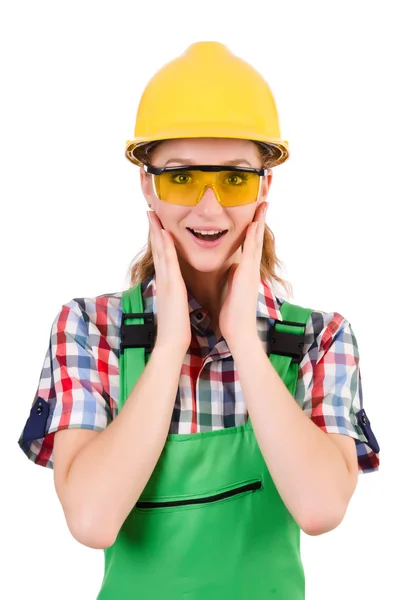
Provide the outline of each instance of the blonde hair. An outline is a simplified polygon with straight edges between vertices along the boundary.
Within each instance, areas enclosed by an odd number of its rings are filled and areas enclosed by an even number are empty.
[[[265,226],[264,238],[260,268],[260,278],[270,284],[276,282],[282,286],[286,291],[288,295],[292,295],[292,288],[291,284],[276,274],[276,267],[280,267],[283,263],[276,256],[274,235],[267,223]],[[134,257],[128,270],[130,282],[130,287],[133,287],[148,277],[154,275],[154,264],[150,241],[150,236],[148,231],[148,239],[147,243],[139,253]],[[272,168],[279,155],[280,151],[273,145],[261,142],[253,142],[258,146],[263,168]],[[162,140],[146,144],[136,149],[134,153],[137,158],[144,164],[149,165],[155,148]]]

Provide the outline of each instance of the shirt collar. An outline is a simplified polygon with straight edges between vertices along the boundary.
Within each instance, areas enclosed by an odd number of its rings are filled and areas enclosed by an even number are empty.
[[[280,304],[279,300],[275,295],[268,283],[261,278],[259,278],[257,306],[257,317],[262,318],[276,319],[282,321],[283,319],[280,310]],[[155,274],[145,279],[141,284],[142,290],[142,294],[146,302],[146,308],[145,312],[153,312],[153,308],[155,304],[154,299],[156,296],[156,279]],[[187,289],[188,295],[189,313],[190,315],[193,311],[204,310],[203,308]]]

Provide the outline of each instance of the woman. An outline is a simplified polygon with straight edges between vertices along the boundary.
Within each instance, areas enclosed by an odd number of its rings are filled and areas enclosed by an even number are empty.
[[[261,75],[219,42],[193,43],[183,55],[164,66],[148,83],[138,109],[134,141],[127,142],[126,155],[140,170],[142,191],[150,209],[150,237],[146,254],[132,266],[130,289],[93,298],[75,298],[62,307],[53,324],[50,343],[31,413],[18,443],[34,463],[54,469],[55,485],[71,534],[84,545],[105,550],[105,574],[98,598],[102,600],[127,598],[211,600],[216,598],[302,600],[306,592],[300,552],[300,529],[313,536],[332,530],[341,522],[356,486],[358,473],[378,470],[380,450],[363,407],[357,342],[350,324],[342,315],[300,307],[274,295],[269,282],[278,281],[274,237],[265,222],[273,168],[288,159],[288,144],[281,139],[273,95]]]

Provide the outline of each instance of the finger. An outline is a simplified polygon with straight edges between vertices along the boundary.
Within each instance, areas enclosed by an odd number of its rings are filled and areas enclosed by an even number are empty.
[[[157,249],[155,237],[155,231],[150,215],[149,217],[149,212],[147,212],[148,221],[149,225],[149,233],[151,248],[154,260],[155,259],[157,258]]]
[[[243,270],[249,268],[250,263],[252,266],[253,257],[255,256],[256,244],[256,230],[258,225],[257,221],[253,220],[249,225],[247,229],[246,236],[244,242],[242,246],[242,252],[240,262],[243,266]]]
[[[267,202],[261,202],[256,211],[254,221],[252,222],[257,223],[257,228],[255,234],[256,239],[259,243],[263,238],[263,234],[265,226],[265,218],[267,207]]]
[[[254,227],[252,232],[252,236],[251,238],[252,242],[250,246],[251,247],[251,251],[255,257],[258,250],[260,235],[261,223],[257,221],[254,223]]]
[[[164,272],[166,272],[168,261],[169,263],[169,247],[167,235],[165,232],[159,219],[156,213],[152,212],[151,214],[153,230],[154,230],[157,247],[158,258],[158,262],[161,263]]]
[[[246,238],[246,247],[247,245],[250,250],[248,251],[251,252],[253,247],[255,246],[256,240],[256,235],[258,226],[258,222],[254,220],[254,221],[250,223],[247,231]]]
[[[156,214],[152,211],[153,227],[155,231],[157,250],[157,261],[159,265],[161,265],[162,272],[167,279],[179,276],[180,272],[179,263],[173,238],[169,232],[162,228],[161,222]]]
[[[167,271],[167,276],[171,280],[175,281],[181,277],[181,273],[180,268],[178,257],[175,245],[174,239],[170,232],[163,229],[164,251],[165,267]]]
[[[148,212],[148,216],[150,232],[150,239],[154,265],[156,273],[158,277],[163,278],[164,276],[164,268],[165,270],[164,259],[162,249],[163,240],[161,238],[161,234],[159,237],[159,226],[155,216],[154,212]]]
[[[264,202],[263,202],[261,206],[260,216],[259,219],[257,235],[258,235],[258,243],[260,247],[261,249],[263,245],[263,238],[266,225],[266,215],[268,204]]]

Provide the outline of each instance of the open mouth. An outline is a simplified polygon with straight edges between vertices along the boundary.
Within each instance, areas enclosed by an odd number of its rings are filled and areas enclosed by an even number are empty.
[[[187,228],[192,234],[192,235],[198,239],[211,242],[215,241],[219,239],[226,234],[228,230],[225,230],[219,233],[215,234],[211,234],[205,235],[200,233],[194,232],[191,228]]]

